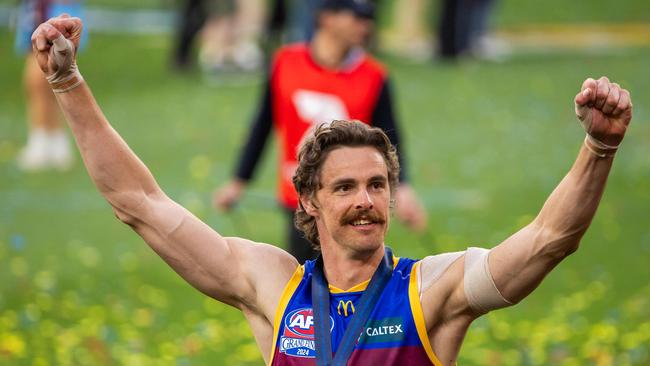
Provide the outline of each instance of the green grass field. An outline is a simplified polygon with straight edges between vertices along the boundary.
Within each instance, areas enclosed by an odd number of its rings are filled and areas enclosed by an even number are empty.
[[[547,196],[571,166],[584,134],[574,117],[572,100],[585,76],[609,75],[631,91],[635,105],[634,122],[618,155],[603,202],[580,250],[557,268],[534,294],[512,309],[497,311],[475,322],[461,352],[459,365],[646,365],[650,363],[650,155],[646,144],[649,140],[650,48],[586,54],[520,55],[502,64],[468,63],[457,65],[412,64],[387,57],[396,88],[398,108],[408,146],[412,182],[427,206],[431,226],[425,235],[415,235],[395,222],[387,240],[399,255],[417,257],[474,246],[492,247],[533,218]],[[210,300],[183,282],[130,229],[119,223],[93,186],[80,162],[71,172],[26,174],[17,169],[13,160],[26,137],[24,103],[20,86],[22,61],[10,52],[11,34],[0,32],[0,175],[0,365],[256,365],[263,362],[243,317],[235,310]],[[167,73],[168,40],[161,36],[95,36],[78,64],[108,118],[148,166],[166,192],[222,233],[282,245],[284,221],[274,202],[274,157],[267,157],[252,191],[233,215],[218,215],[209,207],[212,188],[228,178],[255,106],[258,84],[209,86],[197,74],[183,77]]]

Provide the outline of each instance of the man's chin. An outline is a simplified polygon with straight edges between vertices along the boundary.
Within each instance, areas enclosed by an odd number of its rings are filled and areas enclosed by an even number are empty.
[[[351,240],[349,247],[353,248],[356,251],[360,253],[371,253],[376,251],[377,249],[382,247],[383,243],[383,237],[372,236],[374,237],[366,236],[362,238],[355,238]]]

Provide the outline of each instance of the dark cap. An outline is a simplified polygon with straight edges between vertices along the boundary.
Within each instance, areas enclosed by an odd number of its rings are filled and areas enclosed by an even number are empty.
[[[350,10],[357,16],[370,19],[373,19],[375,14],[375,6],[371,1],[367,0],[324,0],[320,6],[318,10],[329,10],[333,11]]]

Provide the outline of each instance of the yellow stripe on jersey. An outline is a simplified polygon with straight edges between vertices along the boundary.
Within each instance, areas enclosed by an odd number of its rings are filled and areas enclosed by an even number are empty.
[[[330,293],[332,294],[336,294],[352,292],[358,292],[365,291],[370,281],[370,279],[367,280],[356,285],[346,290],[343,290],[336,287],[330,284],[328,285]],[[397,267],[397,265],[399,261],[399,257],[393,257],[393,267]]]
[[[425,351],[433,365],[438,366],[442,366],[442,364],[435,354],[432,348],[429,340],[421,304],[418,291],[418,285],[417,281],[420,262],[419,261],[413,265],[410,276],[408,293],[411,310],[416,327],[419,338]]]
[[[290,300],[302,279],[304,274],[304,265],[299,265],[285,287],[282,294],[276,310],[273,327],[273,336],[272,347],[269,362],[269,366],[272,365],[280,327],[285,310]]]
[[[335,294],[345,293],[352,292],[358,292],[365,291],[369,283],[370,279],[367,280],[352,287],[346,290],[343,290],[336,287],[332,285],[329,285],[329,289],[330,293]]]

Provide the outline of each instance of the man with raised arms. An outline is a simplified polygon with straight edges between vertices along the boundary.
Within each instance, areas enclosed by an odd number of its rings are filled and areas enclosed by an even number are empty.
[[[334,122],[320,127],[304,142],[299,155],[299,166],[293,181],[301,200],[296,223],[322,252],[319,259],[300,265],[291,255],[274,246],[232,237],[223,237],[164,194],[149,171],[106,120],[75,64],[75,51],[82,29],[80,19],[60,16],[40,25],[32,37],[34,52],[68,120],[90,176],[114,210],[117,217],[132,228],[185,280],[208,296],[242,310],[266,362],[273,365],[454,364],[470,323],[485,312],[519,302],[536,288],[544,277],[562,260],[576,250],[596,211],[616,152],[631,119],[632,105],[628,91],[604,77],[586,80],[575,98],[576,113],[587,133],[575,163],[532,222],[490,250],[474,248],[461,252],[440,254],[417,260],[394,257],[384,242],[399,166],[393,146],[382,131],[356,122]]]

